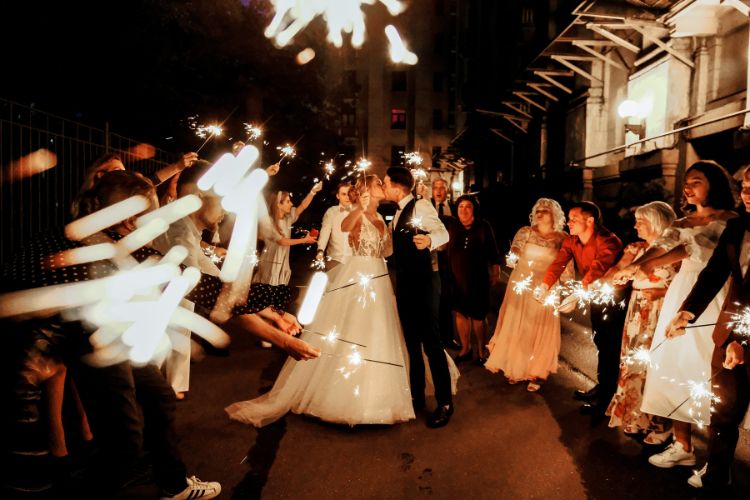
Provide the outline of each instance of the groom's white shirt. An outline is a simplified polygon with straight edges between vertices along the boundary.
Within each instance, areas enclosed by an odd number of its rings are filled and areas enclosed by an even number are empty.
[[[430,249],[431,251],[445,244],[449,241],[449,234],[443,223],[440,220],[437,212],[430,202],[424,199],[420,199],[415,202],[414,216],[421,217],[422,226],[429,234],[431,241]],[[415,198],[411,193],[398,202],[399,208],[391,223],[391,231],[396,227],[402,211],[410,201]]]

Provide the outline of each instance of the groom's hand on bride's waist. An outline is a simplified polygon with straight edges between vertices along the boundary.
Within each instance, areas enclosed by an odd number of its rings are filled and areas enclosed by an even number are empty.
[[[431,239],[430,235],[426,234],[418,234],[413,237],[413,241],[415,245],[418,250],[422,250],[426,248],[429,249],[431,245]]]

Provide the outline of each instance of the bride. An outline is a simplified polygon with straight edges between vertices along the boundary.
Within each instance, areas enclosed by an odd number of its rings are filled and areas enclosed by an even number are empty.
[[[342,222],[342,228],[349,231],[349,242],[354,256],[346,263],[335,267],[328,273],[329,283],[314,320],[303,332],[304,340],[321,350],[321,357],[300,363],[290,358],[283,367],[271,391],[253,400],[234,403],[226,408],[230,418],[259,427],[272,423],[289,412],[314,416],[328,422],[348,424],[391,424],[415,419],[409,384],[408,357],[398,316],[395,298],[384,258],[392,252],[391,238],[383,220],[376,210],[377,205],[385,196],[378,176],[369,175],[360,179],[350,193],[357,208]]]

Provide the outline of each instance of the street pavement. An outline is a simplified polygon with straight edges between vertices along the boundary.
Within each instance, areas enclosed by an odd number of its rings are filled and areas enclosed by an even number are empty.
[[[416,421],[392,426],[342,426],[323,423],[312,418],[292,414],[261,430],[229,420],[223,408],[235,401],[251,398],[269,390],[285,358],[281,351],[261,349],[253,339],[235,331],[229,357],[209,357],[193,365],[190,393],[178,406],[178,430],[189,472],[204,479],[221,481],[224,491],[221,498],[298,498],[302,499],[375,498],[485,498],[489,499],[546,498],[642,499],[691,498],[693,491],[686,483],[691,468],[657,469],[647,463],[648,449],[602,422],[594,425],[589,417],[581,416],[571,393],[584,379],[565,367],[535,394],[527,392],[524,384],[512,386],[475,364],[462,365],[455,413],[448,427],[434,430],[425,427],[425,415],[419,415]],[[735,475],[739,498],[748,498],[750,467],[738,463]]]

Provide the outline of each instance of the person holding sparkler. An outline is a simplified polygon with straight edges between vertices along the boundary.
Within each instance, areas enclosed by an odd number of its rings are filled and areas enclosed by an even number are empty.
[[[235,403],[226,408],[230,418],[259,427],[272,423],[290,411],[313,416],[328,422],[352,425],[365,424],[393,424],[414,419],[407,367],[408,360],[397,312],[396,301],[383,257],[391,253],[391,240],[384,221],[377,211],[377,206],[384,197],[381,181],[375,175],[363,175],[349,191],[353,204],[352,210],[342,222],[342,230],[347,233],[352,256],[328,272],[329,284],[320,302],[314,319],[303,331],[303,338],[321,350],[322,356],[313,362],[300,363],[290,360],[285,363],[271,391],[253,400]]]
[[[395,272],[397,305],[409,356],[411,389],[414,408],[418,411],[425,407],[425,367],[422,350],[427,357],[434,383],[437,408],[427,421],[428,427],[435,428],[447,425],[454,410],[449,367],[440,337],[438,323],[438,313],[434,290],[440,287],[439,273],[433,270],[430,252],[449,242],[449,234],[429,201],[422,199],[417,201],[412,194],[414,178],[408,169],[401,167],[391,167],[387,170],[384,183],[386,199],[398,203],[398,209],[391,223],[394,250],[391,260]]]
[[[657,268],[649,275],[637,276],[633,281],[633,289],[627,311],[622,337],[620,372],[616,392],[606,411],[606,415],[610,416],[609,427],[621,427],[626,434],[653,433],[664,433],[664,420],[640,411],[647,370],[650,364],[645,357],[651,347],[654,332],[667,288],[677,271],[677,266],[674,264]],[[658,238],[676,219],[674,211],[667,203],[656,201],[638,207],[635,211],[635,228],[638,234],[644,241],[630,244],[625,248],[623,258],[602,277],[603,281],[610,279],[615,273],[643,255]]]
[[[549,265],[536,295],[542,300],[551,286],[557,282],[569,262],[573,261],[576,275],[580,276],[582,287],[586,288],[604,275],[606,271],[618,261],[622,252],[622,244],[619,238],[601,224],[601,212],[598,206],[591,202],[582,201],[571,205],[568,216],[568,227],[571,235],[564,239],[555,260]],[[620,338],[624,320],[624,311],[617,307],[610,307],[605,313],[606,305],[591,303],[590,314],[594,341],[598,351],[597,376],[598,385],[588,391],[575,391],[574,398],[587,402],[580,408],[583,413],[601,418],[616,389],[619,370]],[[623,297],[617,297],[615,302],[620,302]]]
[[[651,456],[648,461],[657,467],[668,468],[678,465],[693,466],[696,460],[692,445],[692,424],[704,425],[710,422],[710,397],[703,397],[692,405],[679,405],[690,393],[690,381],[704,380],[709,372],[713,344],[711,340],[712,326],[697,327],[690,335],[665,343],[669,322],[676,313],[712,254],[729,219],[736,217],[733,181],[726,170],[715,162],[703,160],[694,164],[686,171],[683,184],[682,209],[687,216],[675,221],[641,257],[615,274],[614,281],[631,279],[639,272],[649,275],[657,268],[677,262],[681,263],[680,269],[667,290],[654,334],[650,354],[652,368],[647,372],[641,411],[673,420],[674,441],[663,452]],[[712,297],[712,302],[704,309],[698,324],[702,325],[715,323],[727,293],[725,288]],[[664,434],[651,433],[644,442],[657,444],[665,441],[671,433],[668,429]]]
[[[116,153],[107,153],[96,160],[86,171],[83,182],[76,197],[71,206],[71,213],[74,219],[79,217],[79,199],[82,194],[92,188],[101,177],[108,172],[120,170],[125,170],[125,166],[120,155]],[[156,186],[161,184],[170,179],[183,170],[190,167],[198,158],[198,153],[190,152],[185,154],[177,161],[159,170],[149,177],[152,183]]]
[[[447,247],[447,262],[450,267],[451,306],[456,315],[457,328],[462,347],[461,351],[456,358],[456,362],[471,360],[473,354],[471,338],[473,334],[476,341],[478,361],[482,364],[487,360],[484,354],[486,338],[486,326],[485,319],[489,310],[490,286],[498,282],[500,273],[500,256],[492,229],[489,223],[481,218],[477,200],[473,196],[465,195],[457,200],[457,208],[458,218],[445,218],[450,237]]]
[[[181,197],[192,195],[198,196],[202,202],[200,209],[171,224],[167,232],[155,239],[153,247],[165,255],[173,246],[180,245],[187,249],[188,253],[182,264],[198,268],[204,274],[219,278],[220,270],[211,258],[205,254],[201,246],[201,235],[204,231],[215,232],[225,213],[220,199],[213,191],[201,191],[197,185],[198,180],[212,165],[202,160],[198,160],[191,169],[180,174],[177,183],[177,194]],[[239,329],[248,331],[265,341],[278,346],[296,359],[309,359],[318,355],[307,343],[292,336],[300,330],[295,318],[287,312],[274,310],[270,307],[258,311],[257,315],[245,315],[233,321]],[[261,317],[273,322],[276,327],[262,320]]]
[[[266,244],[259,261],[258,267],[253,277],[253,283],[265,283],[275,285],[288,284],[291,277],[291,270],[289,262],[289,252],[292,245],[316,244],[316,238],[309,234],[301,238],[291,238],[292,226],[311,203],[314,197],[322,188],[322,182],[318,182],[312,188],[308,195],[302,200],[299,207],[295,207],[291,199],[291,193],[284,191],[278,191],[272,194],[268,204],[271,215],[271,222],[270,227],[265,227],[262,236]]]
[[[502,371],[511,384],[528,379],[527,391],[535,392],[541,388],[541,382],[557,371],[561,339],[559,318],[553,309],[534,299],[530,293],[519,293],[509,286],[502,301],[494,334],[488,345],[490,352],[485,368],[494,373]],[[507,260],[508,266],[513,268],[509,283],[521,283],[528,279],[525,289],[531,290],[540,285],[547,267],[553,262],[567,234],[563,232],[566,217],[559,204],[552,199],[541,198],[533,205],[529,218],[531,225],[521,228],[514,237]],[[569,265],[561,281],[572,276]]]
[[[667,338],[676,339],[683,335],[688,337],[701,330],[692,325],[704,323],[706,310],[714,304],[716,295],[721,293],[728,278],[729,289],[712,333],[713,349],[709,384],[718,400],[714,405],[709,432],[708,457],[706,466],[687,481],[694,487],[703,487],[705,498],[730,498],[731,468],[739,436],[738,428],[747,412],[750,401],[750,350],[747,345],[750,334],[747,326],[750,300],[750,197],[750,170],[745,170],[742,181],[740,216],[728,221],[713,253],[668,327]],[[709,379],[708,373],[703,379]]]
[[[316,255],[316,261],[323,261],[327,255],[328,260],[325,265],[328,271],[337,265],[345,262],[352,255],[351,248],[348,243],[348,234],[341,229],[341,224],[345,218],[349,215],[352,205],[349,195],[351,187],[351,182],[343,181],[337,185],[336,197],[339,202],[338,205],[329,208],[324,215],[318,240],[318,249]]]

